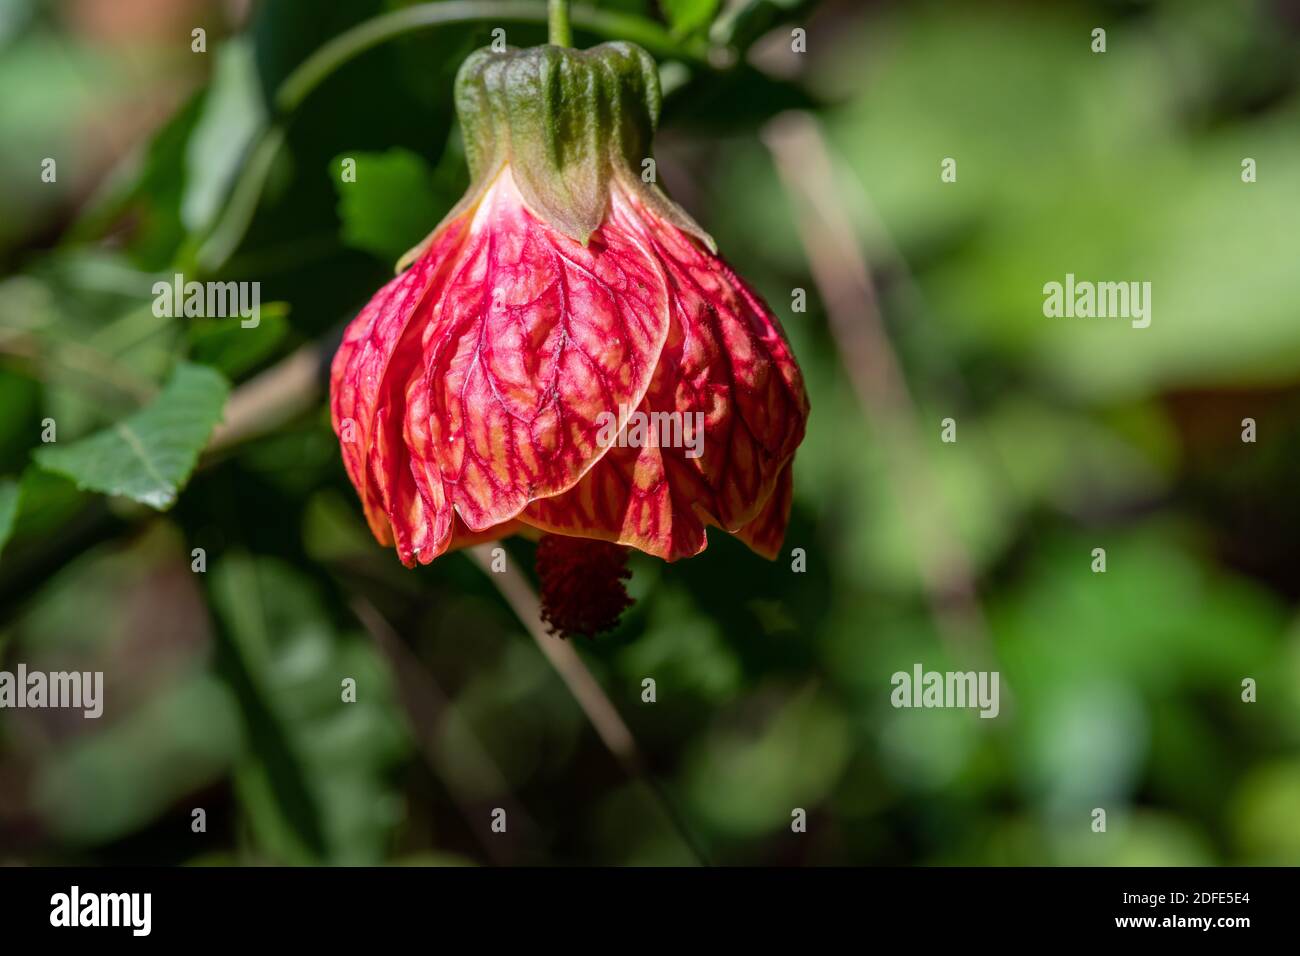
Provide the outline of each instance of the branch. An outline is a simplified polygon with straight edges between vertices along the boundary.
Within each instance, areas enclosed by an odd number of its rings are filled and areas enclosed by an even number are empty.
[[[227,403],[222,424],[214,431],[205,453],[211,456],[248,440],[271,432],[286,422],[312,408],[323,394],[327,344],[314,342],[303,346],[273,366],[236,388]]]
[[[491,544],[468,547],[465,552],[487,574],[563,681],[607,747],[633,778],[646,786],[684,842],[700,863],[707,865],[707,855],[679,812],[670,796],[649,771],[630,730],[609,698],[579,656],[571,641],[550,635],[542,621],[539,600],[528,579],[508,562],[504,572],[492,572]]]
[[[825,303],[831,331],[849,379],[865,417],[889,445],[883,460],[895,493],[903,503],[902,512],[911,525],[917,546],[920,575],[941,635],[959,656],[975,655],[987,667],[995,662],[974,580],[973,563],[961,541],[948,531],[955,524],[937,487],[917,424],[917,409],[881,318],[878,296],[855,231],[835,190],[835,170],[817,119],[805,112],[781,113],[762,130],[762,138],[771,153],[782,182],[796,209],[796,224],[816,284]]]
[[[387,661],[400,698],[406,710],[411,731],[429,767],[446,785],[465,821],[490,859],[497,865],[508,864],[507,843],[485,832],[482,799],[468,792],[456,770],[447,761],[438,737],[454,705],[434,678],[415,656],[375,606],[364,597],[354,596],[350,603],[354,613],[372,637]],[[529,843],[536,843],[537,825],[514,800],[504,775],[475,735],[469,731],[463,735],[463,758],[472,765],[470,776],[482,782],[493,795],[491,799],[506,810],[513,834],[524,833]]]

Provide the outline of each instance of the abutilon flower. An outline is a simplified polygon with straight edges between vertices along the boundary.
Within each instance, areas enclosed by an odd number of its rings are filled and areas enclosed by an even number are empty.
[[[520,532],[563,536],[539,549],[544,607],[556,630],[588,634],[612,624],[626,599],[592,597],[603,577],[619,589],[627,545],[670,562],[703,551],[710,524],[735,535],[761,555],[775,558],[789,517],[792,458],[803,437],[809,407],[801,375],[775,315],[717,254],[711,238],[642,174],[661,105],[657,69],[650,56],[632,43],[607,43],[583,52],[555,46],[475,52],[456,78],[456,100],[473,182],[465,196],[349,325],[331,368],[331,413],[347,470],[374,534],[409,566],[429,562],[453,548]],[[624,426],[631,409],[658,423],[666,413],[704,426],[690,449],[656,440],[655,428],[638,440],[609,441],[611,416]],[[546,584],[570,574],[585,574],[588,601],[605,609],[584,615],[582,592]]]

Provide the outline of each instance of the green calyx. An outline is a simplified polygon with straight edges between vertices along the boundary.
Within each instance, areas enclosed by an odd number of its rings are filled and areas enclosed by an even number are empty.
[[[632,189],[659,215],[713,247],[712,239],[655,185],[650,146],[660,113],[661,94],[656,63],[646,51],[628,42],[610,42],[583,51],[551,45],[529,48],[481,49],[470,55],[460,68],[456,83],[456,102],[472,179],[471,196],[475,196],[508,164],[524,201],[535,215],[583,245],[605,218],[613,179]]]

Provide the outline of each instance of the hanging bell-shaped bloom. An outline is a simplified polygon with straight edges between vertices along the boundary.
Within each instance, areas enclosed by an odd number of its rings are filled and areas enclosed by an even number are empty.
[[[332,367],[331,409],[345,464],[375,536],[411,567],[462,545],[527,530],[629,546],[670,561],[703,551],[709,525],[735,535],[761,555],[775,557],[790,511],[792,458],[804,435],[808,403],[799,369],[774,314],[716,253],[713,241],[652,182],[649,145],[661,105],[657,71],[651,56],[630,43],[608,43],[583,52],[554,46],[473,53],[458,75],[456,97],[473,182],[468,193],[349,325]]]

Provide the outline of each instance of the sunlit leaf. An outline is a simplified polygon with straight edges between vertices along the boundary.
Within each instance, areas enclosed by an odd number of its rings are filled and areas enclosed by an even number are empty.
[[[337,157],[331,165],[331,178],[338,194],[343,241],[349,246],[370,252],[393,262],[432,231],[448,208],[434,190],[432,170],[419,155],[400,149],[392,149],[382,153],[352,153]]]
[[[188,141],[185,157],[186,166],[185,189],[181,207],[181,220],[191,232],[203,230],[214,220],[250,146],[266,121],[252,49],[247,42],[234,41],[222,44],[216,55],[216,72],[196,125]]]
[[[720,4],[718,0],[661,0],[661,6],[674,33],[678,35],[688,34],[707,26],[713,19]]]
[[[196,361],[215,368],[228,377],[235,378],[272,356],[289,331],[286,308],[283,303],[268,303],[260,307],[258,325],[246,329],[241,323],[226,318],[193,320],[189,327],[191,357]]]
[[[151,404],[110,428],[62,447],[55,442],[36,451],[35,460],[44,468],[71,477],[80,488],[127,497],[161,510],[171,507],[220,417],[230,387],[219,373],[207,367],[181,363],[160,395]]]
[[[226,555],[212,573],[214,603],[224,626],[223,633],[237,663],[243,708],[253,746],[236,773],[236,788],[262,851],[279,862],[379,863],[399,810],[399,800],[386,777],[388,767],[405,748],[406,737],[395,715],[386,670],[369,643],[336,632],[311,581],[281,561],[237,555]],[[344,701],[340,686],[346,678],[355,681],[355,701]]]

